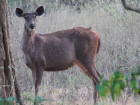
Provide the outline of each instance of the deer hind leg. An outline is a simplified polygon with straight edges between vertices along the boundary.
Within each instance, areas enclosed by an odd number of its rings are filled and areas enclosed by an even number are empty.
[[[101,76],[100,72],[96,69],[96,67],[95,67],[97,74],[99,78]]]
[[[81,69],[91,80],[92,77],[86,68],[78,61],[76,61],[76,65],[80,68],[81,68]],[[98,77],[98,79],[101,75],[97,70],[95,67]]]
[[[94,88],[93,96],[94,104],[98,102],[98,92],[96,90],[96,84],[100,82],[99,81],[100,74],[97,70],[95,66],[95,64],[92,59],[92,61],[90,61],[86,59],[81,59],[83,60],[79,60],[79,62],[76,62],[77,66],[79,66],[82,70],[82,72],[83,70],[85,74],[92,80]]]
[[[76,61],[76,65],[80,68],[81,68],[81,69],[91,80],[91,76],[84,66],[78,61]]]

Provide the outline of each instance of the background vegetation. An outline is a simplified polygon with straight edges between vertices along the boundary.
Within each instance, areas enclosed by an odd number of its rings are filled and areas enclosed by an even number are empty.
[[[120,66],[125,66],[119,70],[123,73],[126,74],[132,70],[132,69],[140,64],[140,40],[139,31],[140,27],[139,22],[139,14],[125,10],[119,0],[67,0],[29,0],[31,1],[25,0],[9,0],[10,27],[10,34],[13,52],[14,54],[14,59],[17,71],[17,76],[18,76],[24,98],[26,98],[34,96],[34,89],[31,89],[33,84],[32,80],[31,71],[26,66],[23,59],[22,52],[20,46],[23,30],[24,23],[24,19],[16,17],[15,12],[15,7],[23,8],[27,12],[34,11],[38,6],[43,5],[45,8],[45,13],[42,17],[38,17],[37,28],[37,33],[48,33],[71,28],[79,26],[82,27],[90,27],[99,34],[101,41],[101,47],[99,53],[96,58],[96,66],[100,73],[104,74],[104,79],[109,79],[111,75],[116,68]],[[45,72],[43,78],[40,91],[40,95],[45,98],[49,98],[55,100],[55,102],[47,103],[49,105],[92,105],[93,101],[92,95],[94,90],[92,86],[92,82],[90,80],[79,68],[75,66],[75,67],[71,68],[66,71],[60,72]],[[112,105],[118,104],[118,105],[126,103],[128,105],[136,104],[140,104],[139,97],[135,97],[134,93],[128,88],[126,88],[125,92],[121,94],[121,98],[115,99],[115,103],[112,101],[110,95],[106,100],[102,100],[101,103],[107,105]],[[139,6],[139,0],[128,0],[132,5]],[[29,102],[25,104],[31,104]]]

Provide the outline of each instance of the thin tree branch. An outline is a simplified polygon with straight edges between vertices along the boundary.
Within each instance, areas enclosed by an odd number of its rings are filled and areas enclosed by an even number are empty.
[[[134,11],[138,13],[140,13],[140,8],[138,8],[131,6],[126,3],[126,0],[122,0],[122,3],[125,9],[132,11]]]

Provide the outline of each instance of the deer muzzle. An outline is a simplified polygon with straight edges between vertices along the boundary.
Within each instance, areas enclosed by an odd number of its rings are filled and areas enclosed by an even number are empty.
[[[30,29],[34,29],[35,27],[35,25],[34,24],[30,24],[29,27]]]

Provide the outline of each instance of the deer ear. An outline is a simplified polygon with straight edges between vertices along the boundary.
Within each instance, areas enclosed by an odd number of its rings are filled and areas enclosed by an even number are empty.
[[[15,12],[18,17],[23,17],[24,15],[23,10],[19,8],[16,8]]]
[[[41,6],[37,8],[35,12],[35,15],[40,16],[44,13],[44,8],[45,7]]]

